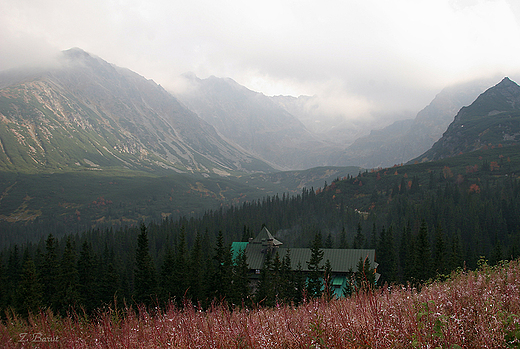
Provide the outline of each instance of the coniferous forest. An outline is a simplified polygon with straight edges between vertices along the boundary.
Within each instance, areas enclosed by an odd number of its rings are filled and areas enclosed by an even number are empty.
[[[520,183],[515,172],[520,170],[516,147],[480,152],[433,163],[407,165],[361,172],[357,175],[340,178],[319,188],[304,188],[299,195],[275,195],[227,209],[208,211],[198,217],[170,220],[115,229],[97,229],[58,237],[50,234],[42,241],[11,246],[0,253],[0,307],[2,311],[10,308],[24,315],[45,307],[63,315],[75,308],[91,313],[102,307],[132,305],[163,306],[171,300],[181,306],[187,302],[206,308],[215,300],[243,306],[257,304],[274,305],[275,301],[300,303],[306,295],[302,273],[290,273],[290,263],[274,255],[269,267],[260,277],[260,285],[255,294],[247,285],[247,260],[243,253],[233,258],[230,244],[234,241],[246,241],[257,234],[264,224],[286,247],[351,248],[376,249],[377,272],[382,275],[377,285],[392,284],[419,285],[427,280],[444,277],[456,269],[475,269],[484,258],[492,265],[502,260],[518,258],[520,250]],[[275,285],[289,285],[293,287],[271,291]]]

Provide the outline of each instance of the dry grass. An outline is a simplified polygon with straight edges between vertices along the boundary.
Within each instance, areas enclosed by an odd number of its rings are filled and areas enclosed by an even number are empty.
[[[47,311],[24,320],[11,314],[0,326],[0,340],[5,348],[37,347],[42,348],[415,348],[520,348],[520,261],[514,261],[495,268],[484,266],[480,271],[455,274],[447,282],[437,282],[425,287],[419,292],[411,288],[394,288],[359,294],[351,298],[331,301],[315,300],[296,307],[285,305],[273,308],[243,309],[231,311],[226,306],[214,306],[204,312],[190,305],[182,309],[171,307],[165,311],[158,311],[153,315],[143,309],[125,311],[105,310],[95,319],[87,320],[80,316],[58,317]]]

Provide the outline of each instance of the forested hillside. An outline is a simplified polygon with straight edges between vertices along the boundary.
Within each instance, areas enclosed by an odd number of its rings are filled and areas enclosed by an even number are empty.
[[[520,253],[520,224],[518,215],[520,203],[520,184],[516,174],[520,172],[520,154],[518,146],[484,150],[440,161],[368,171],[338,179],[319,188],[303,189],[301,194],[294,196],[282,194],[243,204],[238,207],[209,211],[200,218],[167,220],[146,226],[112,230],[93,230],[59,239],[49,236],[36,244],[15,245],[2,252],[2,305],[17,304],[19,295],[26,291],[37,296],[36,302],[64,312],[69,304],[78,304],[90,309],[114,301],[151,301],[150,294],[156,295],[161,302],[170,297],[209,301],[214,298],[224,297],[238,302],[246,293],[237,293],[230,285],[237,285],[244,273],[237,265],[231,266],[229,243],[255,236],[264,223],[286,247],[310,247],[311,241],[321,233],[323,248],[375,248],[378,271],[382,276],[379,282],[417,283],[447,273],[457,268],[475,268],[482,255],[493,265],[499,260],[517,258]],[[80,297],[89,292],[97,292],[95,297]],[[83,303],[95,299],[95,305]]]

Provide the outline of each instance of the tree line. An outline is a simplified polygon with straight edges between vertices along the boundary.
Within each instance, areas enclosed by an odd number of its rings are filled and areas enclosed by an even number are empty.
[[[325,296],[332,299],[330,284],[323,286],[323,282],[330,282],[332,272],[329,262],[323,264],[322,239],[320,233],[316,234],[308,267],[311,271],[308,275],[303,272],[301,266],[296,270],[291,269],[290,251],[281,259],[277,252],[268,253],[256,287],[252,288],[245,250],[233,252],[231,244],[225,243],[221,230],[217,235],[215,245],[211,247],[206,236],[197,235],[193,246],[189,249],[186,242],[186,231],[181,229],[173,245],[166,248],[166,252],[162,261],[154,261],[151,254],[148,228],[142,223],[136,238],[136,246],[130,261],[124,260],[107,245],[100,255],[95,252],[90,241],[84,240],[80,248],[76,250],[77,236],[66,236],[61,250],[60,242],[51,234],[46,238],[43,251],[37,247],[33,253],[28,245],[21,254],[18,245],[11,249],[6,266],[0,263],[0,310],[13,310],[24,316],[46,308],[65,316],[69,312],[82,312],[90,314],[103,307],[130,305],[153,307],[164,307],[172,303],[180,307],[187,302],[206,309],[213,301],[241,307],[255,305],[272,306],[278,303],[299,304],[307,299]]]
[[[234,264],[230,256],[229,246],[232,241],[244,241],[255,236],[264,223],[288,247],[313,247],[318,231],[323,248],[375,248],[380,283],[419,283],[439,275],[445,275],[458,268],[475,268],[482,256],[494,264],[503,259],[518,258],[520,248],[520,184],[513,174],[470,170],[463,176],[448,168],[439,170],[408,176],[393,169],[362,173],[333,181],[318,190],[304,188],[299,195],[277,195],[226,209],[207,211],[203,216],[156,222],[146,226],[147,254],[142,239],[142,226],[88,231],[58,239],[51,235],[37,243],[11,246],[0,253],[0,306],[4,309],[12,304],[25,312],[36,304],[64,312],[70,304],[76,304],[90,312],[100,305],[126,301],[160,305],[170,298],[179,304],[186,300],[208,306],[214,298],[236,304],[244,302],[260,302],[271,305],[278,299],[301,301],[303,287],[296,271],[287,274],[287,262],[273,254],[266,262],[269,266],[260,277],[257,291],[248,294],[244,285],[246,259]],[[321,261],[319,272],[325,276],[325,261]],[[36,294],[32,299],[23,295]]]

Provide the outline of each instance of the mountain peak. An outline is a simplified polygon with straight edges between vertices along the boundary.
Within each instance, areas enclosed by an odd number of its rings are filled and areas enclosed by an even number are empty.
[[[461,109],[440,140],[428,151],[417,159],[420,160],[435,160],[477,150],[482,148],[515,144],[520,141],[520,129],[519,125],[520,117],[520,86],[506,76],[501,82],[485,91],[470,105]]]
[[[77,47],[74,47],[67,50],[62,51],[65,56],[69,58],[84,58],[91,57],[91,55],[82,49]]]
[[[498,84],[497,85],[497,86],[502,85],[512,85],[510,84],[518,85],[512,81],[509,77],[504,77],[500,83]]]

